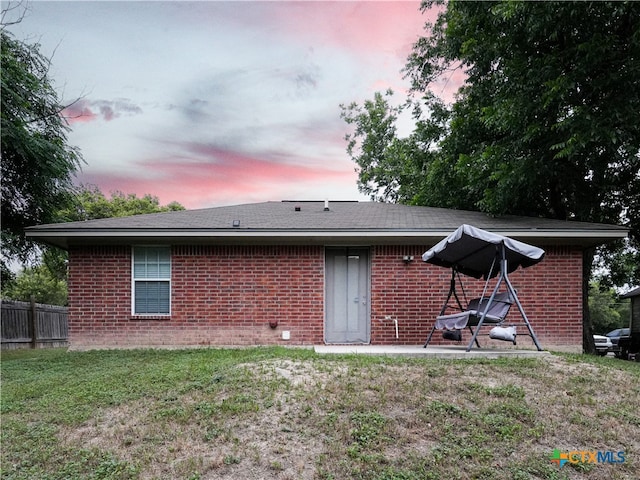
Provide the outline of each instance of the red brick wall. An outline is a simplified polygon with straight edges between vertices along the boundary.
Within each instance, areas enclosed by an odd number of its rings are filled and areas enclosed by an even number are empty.
[[[74,248],[70,250],[69,298],[70,342],[74,346],[177,345],[243,345],[280,343],[317,344],[323,340],[324,248],[320,246],[245,247],[241,246],[173,246],[172,251],[171,317],[134,317],[131,313],[131,247]],[[286,342],[281,339],[282,330],[291,331],[291,342]],[[270,321],[279,323],[275,330],[270,327]]]
[[[425,247],[389,246],[372,248],[371,305],[372,344],[418,344],[424,342],[446,298],[450,283],[451,270],[425,264],[420,260]],[[578,248],[560,247],[547,247],[545,260],[530,268],[517,270],[508,276],[518,293],[518,297],[538,339],[543,348],[555,346],[579,347],[582,342],[582,303],[581,274],[582,254]],[[481,296],[484,285],[484,281],[461,276],[467,300]],[[478,336],[482,346],[494,345],[504,347],[505,343],[488,339],[486,327]],[[510,311],[508,319],[515,323],[523,321],[515,304]],[[452,343],[442,339],[441,332],[436,331],[431,342],[435,345]],[[519,345],[534,347],[531,338],[520,335],[518,341]],[[406,255],[414,255],[414,261],[406,265],[401,259]],[[463,341],[471,340],[470,333],[467,329],[463,334]],[[527,332],[526,326],[517,325],[518,334]],[[396,339],[394,319],[398,321],[398,338]],[[495,284],[495,280],[490,284],[489,293]]]
[[[170,317],[132,317],[131,312],[131,248],[127,246],[107,247],[74,247],[70,251],[69,293],[70,341],[73,346],[197,345],[322,344],[324,335],[324,246],[172,246],[172,313]],[[426,247],[374,246],[371,251],[371,344],[423,344],[448,291],[450,275],[449,270],[424,264],[420,258]],[[578,248],[548,248],[545,260],[536,266],[515,272],[510,277],[542,346],[579,346],[581,342],[581,253]],[[468,300],[481,293],[484,282],[463,277]],[[524,346],[532,346],[530,339],[521,335],[518,342]],[[508,317],[515,322],[520,314],[514,306]],[[414,255],[414,262],[405,265],[402,255]],[[291,341],[281,340],[283,330],[290,331]],[[493,344],[483,332],[481,338],[483,346]],[[441,334],[436,332],[432,343],[442,343]],[[399,338],[396,339],[393,319],[397,319]],[[270,328],[269,322],[278,322],[277,329]]]
[[[280,343],[282,330],[291,331],[292,344],[316,344],[322,341],[323,335],[324,249],[320,246],[273,246],[263,247],[247,246],[197,247],[174,247],[172,263],[173,292],[172,321],[186,329],[187,325],[195,325],[200,334],[185,343],[250,344]],[[272,322],[279,324],[275,330],[270,327]]]
[[[69,249],[69,341],[72,346],[123,344],[119,339],[128,336],[129,328],[122,323],[130,318],[131,310],[131,248],[124,246],[114,247],[87,247],[79,249]]]

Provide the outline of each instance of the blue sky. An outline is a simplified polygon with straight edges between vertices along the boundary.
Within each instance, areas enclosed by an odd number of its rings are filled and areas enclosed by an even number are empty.
[[[141,195],[147,193],[158,196],[163,204],[177,200],[189,209],[281,199],[366,199],[357,190],[355,166],[347,156],[344,137],[349,128],[340,117],[339,105],[371,98],[375,92],[393,88],[401,99],[408,85],[400,72],[429,15],[419,13],[419,1],[227,2],[92,2],[39,1],[30,3],[23,21],[7,29],[20,39],[40,43],[42,53],[52,58],[51,76],[62,100],[74,103],[65,111],[72,128],[68,142],[80,148],[86,162],[76,182],[97,185],[106,193],[115,190]]]

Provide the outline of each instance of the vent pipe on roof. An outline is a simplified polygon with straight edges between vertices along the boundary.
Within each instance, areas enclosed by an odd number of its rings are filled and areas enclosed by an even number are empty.
[[[325,199],[324,204],[324,211],[328,211],[330,210],[329,205],[329,200],[327,199]]]

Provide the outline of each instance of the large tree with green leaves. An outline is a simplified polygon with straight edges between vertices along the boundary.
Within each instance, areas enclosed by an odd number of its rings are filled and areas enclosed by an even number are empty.
[[[412,84],[415,130],[408,139],[398,139],[391,121],[399,113],[387,98],[378,95],[373,102],[343,108],[343,118],[356,128],[348,138],[350,153],[360,168],[360,188],[381,198],[417,204],[481,210],[491,214],[507,213],[560,219],[625,224],[630,228],[630,243],[617,245],[606,266],[621,266],[625,272],[616,281],[640,281],[640,260],[636,251],[640,241],[640,3],[628,2],[447,2],[430,0],[421,4],[424,11],[439,5],[440,11],[435,24],[427,24],[427,35],[416,41],[405,71]],[[433,85],[457,69],[462,69],[467,78],[449,105],[435,95]],[[588,284],[594,249],[584,253],[584,347],[587,352],[594,349],[587,306]],[[421,179],[390,190],[387,185],[399,185],[408,174]],[[402,162],[393,154],[400,147]]]
[[[2,27],[0,31],[1,39],[1,153],[2,157],[1,168],[2,264],[7,259],[25,259],[33,249],[24,236],[24,227],[54,221],[57,211],[71,201],[73,192],[73,177],[83,161],[78,149],[69,145],[67,141],[69,126],[60,114],[64,107],[60,102],[49,75],[50,61],[40,53],[38,44],[27,44],[16,39]]]
[[[67,306],[68,294],[66,278],[59,278],[52,274],[45,264],[40,264],[27,267],[18,274],[15,280],[2,287],[2,296],[9,299],[21,301],[30,301],[33,297],[33,300],[38,303]]]
[[[179,203],[174,201],[166,205],[161,205],[158,197],[147,193],[140,198],[135,194],[126,194],[120,191],[112,191],[108,199],[96,185],[84,185],[79,188],[72,202],[67,206],[58,210],[56,214],[56,222],[80,221],[105,218],[121,217],[144,214],[184,210],[183,206]]]
[[[594,333],[599,334],[605,334],[614,329],[628,326],[630,315],[630,303],[628,299],[621,300],[615,290],[611,288],[601,286],[597,283],[590,283],[589,306]]]
[[[57,211],[54,217],[55,222],[67,222],[119,217],[184,210],[185,209],[180,203],[173,201],[166,205],[161,205],[158,197],[148,194],[139,197],[135,194],[126,194],[120,191],[113,191],[108,199],[96,185],[82,185],[78,189],[69,203]],[[60,280],[66,280],[66,271],[67,253],[55,247],[43,247],[42,262],[52,276]]]
[[[160,204],[158,197],[148,194],[139,197],[135,194],[125,194],[119,191],[113,191],[108,199],[97,186],[81,186],[73,197],[72,201],[65,207],[58,209],[54,216],[54,221],[59,222],[81,221],[94,219],[118,217],[183,210],[183,206],[175,201],[165,205]],[[2,296],[11,299],[28,301],[32,295],[39,303],[51,303],[65,305],[67,297],[67,253],[55,247],[49,247],[42,245],[41,250],[41,255],[39,264],[26,267],[13,278],[7,278],[2,285]]]

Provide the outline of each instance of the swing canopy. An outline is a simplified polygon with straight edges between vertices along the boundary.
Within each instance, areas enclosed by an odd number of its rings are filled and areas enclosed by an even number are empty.
[[[495,264],[496,261],[505,260],[507,270],[504,274],[511,273],[519,267],[527,268],[542,261],[545,253],[542,249],[519,241],[465,224],[464,224],[422,255],[422,261],[444,267],[453,268],[463,274],[476,278],[484,277],[486,279],[494,277],[500,272]]]

